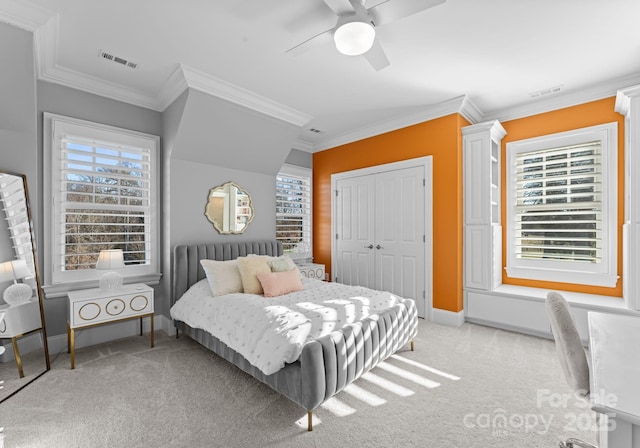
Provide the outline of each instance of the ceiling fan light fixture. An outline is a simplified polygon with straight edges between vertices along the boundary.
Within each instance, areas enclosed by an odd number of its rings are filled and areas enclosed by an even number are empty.
[[[335,31],[334,38],[336,47],[340,53],[351,56],[360,55],[365,53],[372,47],[375,37],[375,29],[371,24],[360,21],[352,21],[341,24]]]

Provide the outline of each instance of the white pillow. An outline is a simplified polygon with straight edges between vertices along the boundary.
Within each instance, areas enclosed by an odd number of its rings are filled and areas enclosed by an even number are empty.
[[[235,293],[243,293],[243,288],[242,280],[238,266],[237,260],[220,261],[203,259],[200,262],[204,270],[213,296]]]

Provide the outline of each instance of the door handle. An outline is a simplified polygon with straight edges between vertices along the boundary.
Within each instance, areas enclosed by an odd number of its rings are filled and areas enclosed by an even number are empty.
[[[373,244],[371,244],[367,246],[364,246],[364,248],[372,249],[374,248]]]
[[[383,249],[383,247],[382,246],[378,244],[377,246],[376,244],[376,249]]]

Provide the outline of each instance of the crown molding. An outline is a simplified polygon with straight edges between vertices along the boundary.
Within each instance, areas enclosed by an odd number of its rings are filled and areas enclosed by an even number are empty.
[[[192,88],[264,114],[298,126],[303,126],[314,117],[267,98],[216,77],[199,71],[184,65],[181,65],[183,75],[189,88]]]
[[[54,16],[35,31],[35,50],[38,79],[62,85],[160,112],[167,108],[173,101],[189,87],[298,126],[308,123],[312,117],[294,109],[276,102],[235,85],[178,63],[157,94],[149,95],[137,90],[93,76],[81,73],[57,64],[57,48],[59,28],[58,17]]]
[[[485,120],[498,120],[502,122],[521,118],[587,103],[593,101],[616,96],[619,89],[638,84],[640,84],[640,74],[635,74],[629,76],[610,80],[597,84],[588,87],[575,92],[571,92],[563,95],[558,95],[533,103],[525,104],[486,113],[483,118]]]
[[[33,32],[47,22],[55,13],[45,8],[33,4],[24,0],[3,0],[0,4],[0,21],[28,31]]]
[[[459,113],[468,121],[472,124],[480,123],[483,119],[483,115],[479,108],[474,104],[468,96],[465,96],[462,103],[460,107]]]
[[[154,110],[161,111],[156,99],[137,90],[93,76],[75,71],[57,64],[59,27],[59,15],[54,15],[37,29],[34,32],[34,48],[37,76],[39,80],[50,82],[111,99]]]
[[[158,110],[163,111],[168,107],[189,87],[183,73],[182,66],[177,63],[175,68],[164,83],[158,95],[157,102]]]
[[[189,87],[298,126],[302,126],[311,120],[311,116],[240,87],[179,63],[156,94],[150,95],[138,90],[107,81],[101,78],[81,73],[57,64],[59,25],[58,15],[49,14],[44,21],[44,15],[39,16],[40,22],[29,21],[34,27],[34,49],[38,79],[54,83],[160,112],[164,110]]]
[[[36,71],[38,79],[42,78],[48,70],[52,70],[56,65],[58,41],[59,20],[59,16],[56,14],[34,31],[34,51]]]
[[[314,148],[312,143],[301,139],[297,139],[292,146],[292,149],[295,149],[300,150],[306,152],[313,153]]]
[[[640,96],[640,85],[636,85],[618,90],[616,97],[615,110],[618,113],[626,117],[629,114],[631,105],[631,99],[636,98]]]
[[[388,120],[381,120],[335,137],[315,144],[313,148],[315,152],[339,146],[361,140],[392,131],[456,113],[460,113],[466,103],[465,113],[470,117],[464,116],[468,120],[474,122],[470,119],[475,115],[474,109],[478,113],[480,112],[472,104],[465,94],[443,102],[431,105],[426,105],[424,109],[416,113],[414,112],[398,116]]]

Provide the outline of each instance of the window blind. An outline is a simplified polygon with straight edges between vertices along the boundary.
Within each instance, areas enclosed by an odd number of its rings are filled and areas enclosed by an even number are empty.
[[[279,173],[276,178],[276,239],[282,243],[284,252],[294,257],[308,258],[311,254],[311,185],[310,178],[306,177]]]
[[[515,185],[515,241],[516,257],[522,259],[538,259],[590,263],[602,263],[602,153],[600,140],[587,143],[536,151],[518,153],[516,158]]]
[[[11,176],[0,174],[0,182],[2,193],[0,193],[0,198],[11,240],[17,258],[26,260],[29,265],[33,265],[33,255],[30,224],[25,197],[25,193],[22,178],[15,176]]]
[[[121,145],[66,135],[62,138],[60,155],[61,176],[60,215],[62,232],[61,245],[62,270],[93,269],[101,249],[123,249],[125,266],[150,264],[151,166],[151,149]]]

